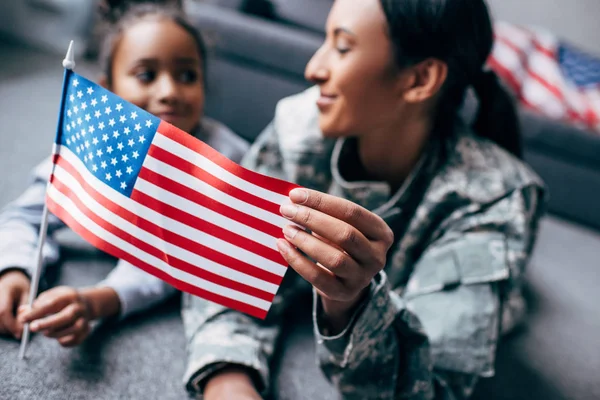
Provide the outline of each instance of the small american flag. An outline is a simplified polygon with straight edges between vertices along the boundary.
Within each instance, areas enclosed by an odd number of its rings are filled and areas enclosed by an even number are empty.
[[[276,249],[276,239],[283,237],[282,229],[289,221],[279,215],[279,206],[288,201],[287,195],[295,185],[255,173],[239,166],[199,140],[122,99],[105,89],[68,70],[65,77],[65,91],[54,155],[54,168],[48,191],[47,203],[50,210],[76,232],[96,247],[116,257],[121,258],[181,290],[260,318],[265,318],[288,265]]]
[[[498,21],[495,25],[495,44],[488,64],[514,92],[522,104],[551,118],[564,120],[585,129],[600,132],[600,57],[594,57],[570,45],[560,41],[555,35],[540,29],[529,29]]]

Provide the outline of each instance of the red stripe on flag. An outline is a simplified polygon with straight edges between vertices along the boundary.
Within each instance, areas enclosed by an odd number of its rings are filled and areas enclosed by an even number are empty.
[[[176,194],[195,203],[225,215],[237,221],[260,230],[272,236],[279,236],[281,232],[281,228],[267,222],[254,217],[215,200],[197,191],[146,168],[142,168],[140,172],[139,177]],[[177,168],[199,179],[221,191],[226,193],[240,200],[253,205],[273,214],[280,215],[279,210],[280,206],[270,202],[251,195],[224,182],[174,155],[169,153],[164,150],[152,145],[149,151],[149,155],[159,160]],[[189,164],[189,169],[178,168],[182,163]]]
[[[230,308],[243,312],[261,319],[265,318],[268,311],[255,307],[251,305],[210,292],[174,278],[163,271],[151,265],[144,262],[104,240],[98,237],[84,227],[63,208],[47,196],[47,202],[49,210],[67,224],[71,229],[96,247],[103,251],[116,257],[124,260],[168,283],[177,289],[195,295],[224,306]]]
[[[262,188],[287,196],[291,190],[299,186],[285,181],[259,174],[255,172],[245,169],[222,155],[212,148],[196,138],[165,122],[161,121],[157,131],[161,134],[202,155],[233,174],[246,181]]]
[[[241,292],[260,299],[271,302],[275,295],[256,288],[224,277],[202,269],[201,267],[195,266],[172,255],[166,253],[124,231],[105,220],[88,208],[70,188],[54,175],[53,180],[53,186],[59,191],[72,200],[80,211],[100,227],[143,251],[144,252],[162,260],[169,265],[206,281]]]
[[[92,187],[66,159],[59,157],[57,164],[71,175],[84,189],[89,195],[111,212],[120,216],[124,219],[155,236],[184,249],[222,265],[270,283],[277,284],[281,283],[282,277],[229,256],[216,251],[205,246],[168,230],[164,229],[116,204],[101,194]],[[281,255],[277,253],[279,257],[279,263],[283,265],[287,265]],[[161,260],[166,258],[164,256],[160,256]],[[197,219],[189,215],[188,220],[191,218]],[[53,176],[53,182],[57,178]]]

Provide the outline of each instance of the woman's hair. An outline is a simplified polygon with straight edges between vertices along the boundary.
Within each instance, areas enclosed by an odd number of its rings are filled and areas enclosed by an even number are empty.
[[[200,58],[204,80],[206,80],[206,44],[201,34],[187,18],[184,13],[181,6],[181,0],[130,1],[118,0],[105,0],[100,6],[100,15],[104,23],[103,38],[99,58],[100,64],[109,86],[112,84],[112,71],[115,51],[124,32],[130,27],[141,21],[152,20],[171,20],[191,35],[195,41]]]
[[[484,0],[380,0],[388,25],[388,33],[394,48],[396,64],[402,68],[416,64],[429,58],[434,58],[445,62],[448,67],[448,72],[436,113],[435,129],[448,135],[448,127],[452,126],[462,104],[468,87],[473,86],[479,100],[479,107],[473,127],[476,133],[495,142],[517,156],[521,157],[520,129],[513,100],[500,84],[495,73],[484,70],[484,66],[492,49],[494,38],[493,29],[488,9]]]

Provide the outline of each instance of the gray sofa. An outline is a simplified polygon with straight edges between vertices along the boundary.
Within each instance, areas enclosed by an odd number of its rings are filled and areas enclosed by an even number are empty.
[[[475,399],[563,399],[586,400],[600,397],[600,322],[597,268],[600,248],[600,213],[595,200],[600,192],[600,140],[587,133],[522,112],[526,158],[547,182],[552,194],[550,205],[551,214],[543,221],[539,240],[528,274],[528,296],[531,309],[527,325],[504,340],[498,352],[497,376],[480,382],[474,395]],[[0,338],[0,399],[182,399],[187,397],[180,381],[184,366],[185,344],[178,309],[178,299],[124,323],[101,325],[81,348],[66,350],[40,336],[33,337],[26,362],[17,360],[18,342]],[[251,141],[270,120],[277,100],[308,87],[303,77],[304,66],[323,38],[315,21],[325,18],[323,10],[309,19],[313,25],[297,20],[298,13],[284,12],[292,3],[280,0],[277,7],[250,7],[247,1],[226,0],[228,7],[188,2],[188,12],[209,37],[214,51],[209,65],[208,114],[222,121]],[[0,117],[2,121],[0,156],[0,170],[9,172],[0,179],[0,204],[4,204],[23,190],[28,170],[47,154],[52,140],[60,87],[62,54],[48,55],[14,44],[0,41]],[[273,397],[279,399],[333,399],[337,396],[315,365],[309,310],[310,301],[308,297],[290,312],[286,333],[281,343],[283,355],[273,363]],[[59,238],[64,245],[63,262],[49,273],[50,282],[77,285],[91,284],[104,276],[114,264],[114,260],[93,249],[68,231]],[[77,70],[92,79],[96,70],[88,64],[80,63]],[[322,5],[326,0],[301,0]],[[246,12],[261,13],[254,17]]]

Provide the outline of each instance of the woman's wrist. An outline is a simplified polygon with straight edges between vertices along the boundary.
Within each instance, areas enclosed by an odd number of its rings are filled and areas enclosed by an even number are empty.
[[[335,336],[344,330],[348,325],[356,312],[370,291],[370,286],[366,286],[359,294],[356,298],[351,301],[347,302],[332,301],[320,295],[321,304],[323,311],[323,321],[326,325],[324,334],[328,336]]]
[[[79,292],[82,299],[86,304],[89,314],[89,319],[92,320],[108,318],[113,317],[119,314],[121,310],[121,304],[120,299],[117,293],[114,289],[107,287],[92,287],[81,289]]]
[[[204,388],[204,398],[208,400],[212,399],[231,398],[235,395],[244,395],[244,398],[254,398],[261,399],[254,384],[248,368],[242,366],[232,365],[220,370],[209,376]]]

